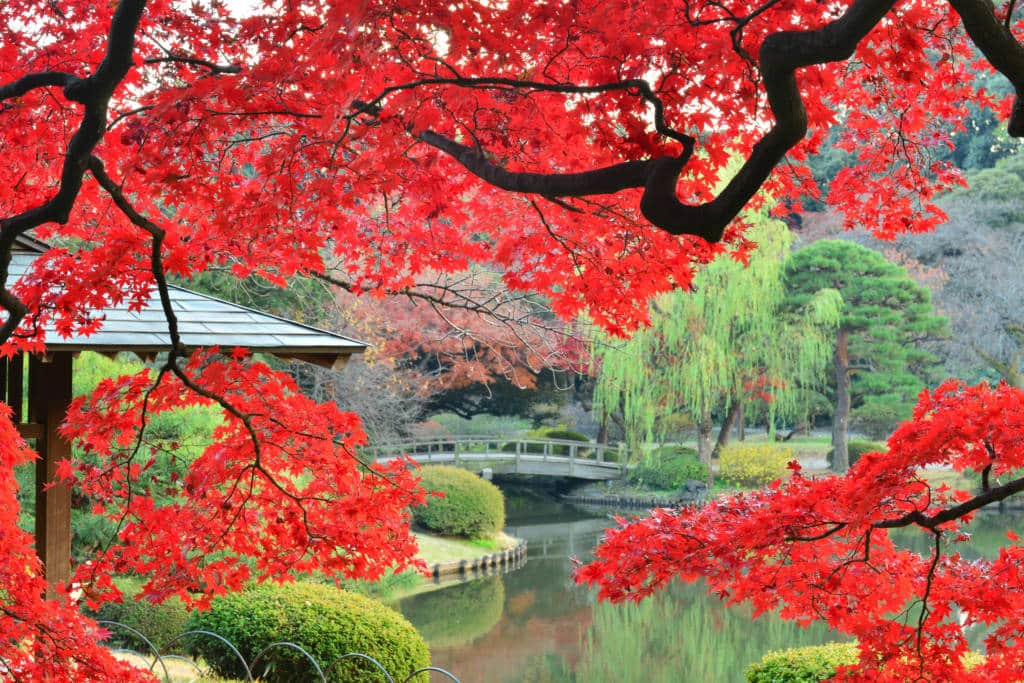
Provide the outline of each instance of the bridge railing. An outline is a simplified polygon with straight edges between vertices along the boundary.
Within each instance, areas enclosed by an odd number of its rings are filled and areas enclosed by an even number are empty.
[[[431,461],[430,455],[453,456],[458,463],[458,456],[462,454],[487,455],[491,454],[505,458],[512,456],[541,456],[545,461],[551,458],[568,458],[572,460],[586,460],[601,464],[618,465],[626,461],[625,454],[621,446],[571,440],[499,436],[473,436],[452,436],[427,439],[412,439],[365,446],[360,449],[360,456],[374,459],[391,458],[405,452],[419,460]]]

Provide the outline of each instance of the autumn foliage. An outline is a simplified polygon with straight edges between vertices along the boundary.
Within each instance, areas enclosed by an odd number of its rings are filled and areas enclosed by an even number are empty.
[[[411,2],[404,0],[267,0],[243,15],[224,4],[161,0],[6,0],[0,6],[0,285],[0,353],[44,352],[47,326],[61,335],[94,333],[104,323],[96,311],[115,302],[138,307],[156,290],[168,309],[167,276],[186,278],[216,265],[277,283],[339,264],[353,293],[401,293],[426,273],[457,273],[482,264],[510,291],[540,294],[566,320],[582,312],[613,334],[626,334],[647,323],[648,302],[658,293],[691,286],[695,271],[720,254],[745,260],[753,246],[736,214],[770,194],[781,211],[818,192],[803,163],[842,114],[847,131],[838,144],[856,152],[856,163],[836,176],[829,198],[848,221],[882,236],[929,228],[943,217],[933,198],[961,178],[937,153],[963,125],[969,101],[993,109],[1020,135],[1023,109],[981,93],[967,75],[975,44],[1015,84],[1024,83],[1024,64],[1012,12],[975,0],[940,2],[769,0],[758,6],[733,1]],[[89,597],[111,597],[110,571],[145,572],[153,598],[176,594],[197,602],[248,579],[280,579],[293,569],[373,577],[386,565],[411,561],[405,506],[419,499],[412,479],[400,469],[361,473],[350,452],[362,436],[356,417],[303,399],[289,380],[239,355],[184,349],[169,313],[170,352],[158,372],[114,379],[73,407],[64,432],[92,450],[89,460],[60,468],[120,530],[107,550],[76,573]],[[661,514],[612,538],[606,548],[644,545],[767,609],[778,602],[757,569],[775,569],[783,545],[792,561],[777,568],[795,578],[784,587],[810,596],[793,608],[806,618],[813,603],[834,623],[886,656],[916,636],[880,615],[928,592],[919,649],[938,670],[955,668],[961,644],[941,608],[954,585],[979,587],[980,574],[945,555],[935,563],[897,551],[870,525],[923,503],[928,488],[911,474],[921,459],[982,457],[895,444],[896,471],[868,457],[849,478],[813,481],[797,477],[783,487],[719,504],[703,513]],[[23,679],[125,680],[128,675],[93,643],[95,632],[64,602],[45,602],[29,537],[17,530],[13,466],[33,458],[7,419],[0,422],[0,666]],[[150,412],[213,402],[225,415],[215,440],[182,481],[154,480],[138,435]],[[845,525],[820,542],[848,555],[866,533],[872,558],[890,558],[899,573],[853,562],[828,577],[828,592],[814,592],[813,543],[787,544],[785,533],[824,533],[835,518]],[[1014,594],[991,587],[968,606],[970,619],[1008,619],[1002,648],[1013,649]],[[7,282],[11,249],[28,231],[57,245],[17,282]],[[639,578],[633,565],[605,590],[614,596],[651,588],[680,568],[666,560]],[[1009,394],[947,387],[930,399],[950,408]],[[757,554],[725,548],[715,525],[750,526]],[[1012,430],[1005,424],[991,436],[1001,466],[1012,466]],[[772,525],[741,520],[753,507],[781,515]],[[985,585],[1012,584],[1011,547],[1003,573]],[[1013,667],[995,644],[989,670]],[[951,500],[949,492],[932,491],[927,510]],[[684,518],[696,524],[692,537],[675,533]],[[175,489],[175,501],[155,504],[161,489]],[[722,556],[692,552],[706,541]]]
[[[1024,490],[1024,448],[1019,437],[1024,426],[1024,392],[1004,384],[994,388],[949,382],[921,396],[911,420],[901,425],[888,441],[889,453],[864,454],[845,476],[805,478],[794,461],[792,477],[759,491],[718,499],[701,509],[657,510],[647,519],[627,523],[607,534],[593,563],[579,569],[579,580],[600,586],[602,597],[613,600],[640,599],[675,578],[691,581],[703,577],[710,591],[730,602],[750,603],[758,613],[777,609],[783,617],[805,623],[822,618],[839,632],[856,637],[862,648],[859,665],[844,672],[841,681],[1016,681],[1024,679],[1023,604],[1024,586],[1024,549],[1013,534],[995,559],[964,560],[958,549],[969,539],[971,519],[983,505]],[[920,468],[938,466],[980,476],[982,487],[977,493],[930,485]],[[978,623],[988,628],[985,663],[966,672],[961,659],[968,648],[963,629]],[[932,551],[923,555],[894,543],[889,530],[906,527],[928,535]]]

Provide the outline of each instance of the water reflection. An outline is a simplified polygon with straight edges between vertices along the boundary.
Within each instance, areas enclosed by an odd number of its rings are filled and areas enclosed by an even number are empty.
[[[521,570],[403,599],[398,606],[430,643],[434,663],[456,673],[464,683],[730,683],[743,681],[743,669],[771,650],[839,640],[838,636],[818,624],[805,629],[767,614],[753,621],[749,609],[729,606],[703,592],[699,585],[675,585],[638,605],[610,605],[596,602],[594,592],[573,584],[571,555],[586,559],[605,528],[613,523],[605,509],[582,509],[534,499],[511,503],[508,532],[529,540],[529,560]],[[961,552],[965,558],[994,557],[1007,541],[1006,530],[1024,531],[1023,517],[981,513],[970,527],[970,543],[953,543],[949,549]],[[897,544],[924,553],[931,553],[932,536],[913,529],[892,532]],[[967,634],[973,648],[979,649],[985,631],[976,628]]]
[[[456,673],[464,682],[539,683],[663,682],[714,683],[741,681],[743,668],[770,650],[837,640],[836,636],[820,626],[806,629],[767,615],[753,622],[748,609],[732,607],[704,594],[699,586],[675,586],[637,605],[598,604],[593,591],[576,586],[571,577],[573,554],[585,560],[606,526],[613,523],[605,511],[586,511],[556,503],[533,502],[509,513],[509,533],[529,540],[529,560],[523,568],[505,576],[488,578],[407,598],[397,606],[428,639],[434,663]]]

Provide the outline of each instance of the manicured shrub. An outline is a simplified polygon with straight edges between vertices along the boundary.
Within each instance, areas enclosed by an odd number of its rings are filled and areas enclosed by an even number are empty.
[[[175,641],[170,649],[165,649],[166,644],[186,631],[189,614],[180,599],[173,597],[160,604],[154,604],[144,600],[135,600],[132,596],[126,595],[122,603],[107,603],[91,615],[98,620],[119,622],[143,634],[163,654],[180,654],[184,646],[181,640]],[[104,625],[110,634],[107,644],[113,647],[122,647],[150,655],[146,644],[134,634],[127,630],[116,626]]]
[[[848,442],[848,451],[849,465],[852,466],[864,454],[870,452],[886,452],[887,448],[886,444],[881,442],[865,440],[852,440]],[[826,457],[827,463],[831,469],[834,465],[834,448],[830,448]]]
[[[858,651],[855,643],[831,643],[824,645],[798,648],[769,652],[760,661],[749,666],[745,672],[747,683],[816,683],[834,676],[838,667],[855,663],[858,659]]]
[[[630,481],[635,484],[660,489],[672,490],[679,489],[687,480],[697,480],[704,481],[707,477],[707,466],[699,461],[697,453],[694,449],[680,446],[665,446],[648,453],[634,469],[630,470],[629,477]]]
[[[761,487],[776,479],[785,478],[788,474],[787,464],[795,458],[793,449],[775,444],[759,444],[737,443],[725,447],[721,452],[719,464],[721,477],[732,484],[750,487]]]
[[[815,683],[833,678],[839,666],[857,664],[859,657],[857,643],[835,643],[769,652],[760,661],[749,666],[745,672],[747,683]],[[969,668],[984,661],[983,656],[969,651],[965,656],[965,662]]]
[[[342,655],[355,652],[366,654],[380,662],[396,680],[402,680],[419,668],[429,665],[429,651],[423,638],[401,614],[372,599],[328,585],[309,583],[294,583],[282,585],[263,584],[215,599],[208,611],[193,614],[188,627],[214,632],[231,642],[254,668],[252,674],[269,683],[313,679],[312,666],[302,654],[290,647],[275,647],[253,662],[258,653],[273,643],[288,642],[301,646],[313,656],[321,667],[329,667],[328,680],[337,683],[379,683],[383,678],[378,669],[358,658],[346,659],[331,666]],[[189,649],[210,664],[218,675],[228,678],[244,678],[244,672],[237,658],[218,640],[200,635],[189,638]]]
[[[399,602],[398,608],[434,648],[446,648],[467,645],[486,635],[501,620],[505,603],[505,590],[502,576],[491,576],[447,588],[442,591],[433,591],[408,597]]]
[[[426,504],[413,509],[414,521],[429,530],[445,535],[473,538],[493,535],[503,527],[505,516],[504,497],[497,487],[466,470],[445,466],[424,466],[419,471],[422,487],[429,492],[443,492],[444,498],[428,495]]]

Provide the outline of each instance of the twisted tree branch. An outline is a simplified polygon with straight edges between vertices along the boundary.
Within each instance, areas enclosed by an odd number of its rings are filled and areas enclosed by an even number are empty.
[[[12,249],[16,238],[31,229],[50,222],[66,223],[81,188],[84,174],[93,150],[104,135],[109,100],[131,67],[137,29],[147,0],[121,0],[112,19],[106,54],[94,73],[85,79],[58,72],[25,76],[7,87],[14,93],[21,88],[63,85],[65,97],[84,106],[83,117],[66,150],[58,191],[52,198],[42,204],[12,216],[0,220],[0,302],[9,314],[0,329],[0,344],[7,341],[27,313],[26,307],[7,287]]]

